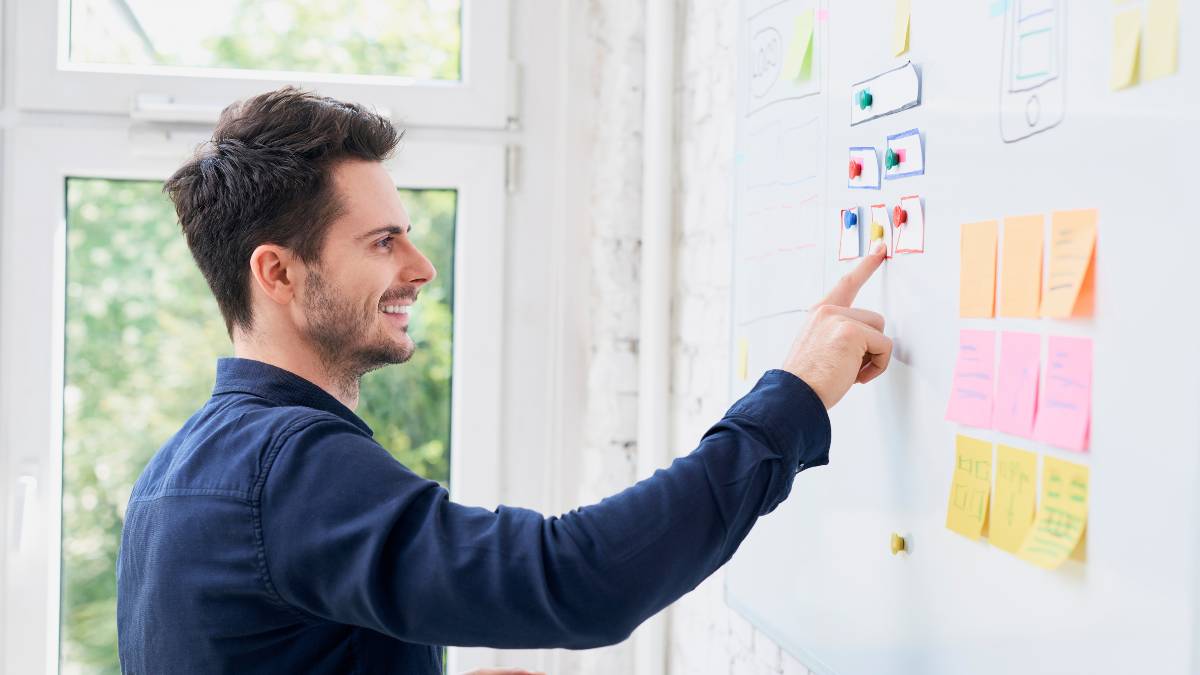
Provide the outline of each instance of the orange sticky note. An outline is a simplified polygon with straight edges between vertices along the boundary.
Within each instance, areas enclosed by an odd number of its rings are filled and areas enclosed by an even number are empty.
[[[1094,209],[1078,210],[1052,213],[1048,274],[1040,312],[1043,317],[1056,318],[1085,317],[1094,313],[1094,261],[1098,216],[1098,211]]]
[[[989,318],[994,315],[997,237],[997,221],[986,221],[961,225],[960,282],[960,316],[965,317],[978,317]]]
[[[1039,313],[1042,265],[1044,217],[1040,215],[1005,218],[1002,251],[1001,279],[999,293],[1000,299],[999,316],[1016,317],[1036,318]]]

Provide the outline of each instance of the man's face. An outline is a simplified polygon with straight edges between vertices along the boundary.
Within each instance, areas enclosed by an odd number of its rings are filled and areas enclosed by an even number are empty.
[[[312,341],[326,365],[352,378],[387,364],[407,362],[416,347],[407,332],[410,309],[421,287],[435,278],[436,269],[408,238],[410,222],[394,184],[380,162],[346,161],[332,169],[333,184],[342,206],[342,215],[329,226],[319,264],[309,266],[299,298],[304,314],[304,333]]]

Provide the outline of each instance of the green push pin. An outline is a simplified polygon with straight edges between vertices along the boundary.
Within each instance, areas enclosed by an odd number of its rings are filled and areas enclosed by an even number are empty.
[[[885,159],[885,168],[889,170],[898,166],[900,162],[899,156],[893,149],[889,148],[886,152]]]
[[[873,96],[867,88],[858,92],[858,104],[860,108],[864,110],[872,106],[873,102]]]

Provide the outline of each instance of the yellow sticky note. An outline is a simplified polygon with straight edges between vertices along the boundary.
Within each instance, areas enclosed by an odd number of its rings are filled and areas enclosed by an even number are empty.
[[[812,73],[814,29],[814,10],[809,9],[804,11],[796,17],[793,33],[788,52],[785,58],[782,77],[790,81],[811,79]]]
[[[1005,217],[1002,250],[1002,259],[999,294],[1000,298],[999,316],[1016,317],[1036,318],[1039,313],[1043,251],[1043,239],[1044,219],[1043,215]]]
[[[894,20],[893,41],[893,52],[896,57],[908,51],[909,47],[909,37],[911,17],[911,0],[897,0]]]
[[[749,346],[747,338],[740,338],[738,342],[737,372],[740,380],[745,381],[748,376],[748,356]]]
[[[1083,317],[1092,316],[1094,309],[1094,260],[1098,211],[1094,209],[1078,210],[1052,213],[1049,267],[1040,312],[1043,317],[1056,318]]]
[[[1018,551],[1034,520],[1036,505],[1037,458],[1035,454],[1001,444],[997,448],[995,493],[991,501],[989,542],[995,546],[1011,553]]]
[[[1146,80],[1151,80],[1171,75],[1177,72],[1178,62],[1179,22],[1179,0],[1151,0],[1147,12],[1145,55],[1143,67],[1143,73]]]
[[[994,316],[996,268],[997,230],[999,226],[995,220],[961,225],[960,279],[960,316],[965,317],[983,317],[988,318]]]
[[[952,480],[945,527],[976,541],[988,531],[988,510],[991,480],[992,447],[989,442],[959,435],[956,438],[956,454],[955,467]]]
[[[1088,467],[1048,457],[1044,457],[1041,500],[1033,526],[1024,539],[1018,552],[1020,558],[1047,569],[1056,568],[1069,557],[1079,544],[1086,527],[1089,492],[1089,472]]]
[[[1139,8],[1119,12],[1115,18],[1112,49],[1112,66],[1110,84],[1112,90],[1119,90],[1135,85],[1138,80],[1139,53],[1141,33],[1141,13]]]

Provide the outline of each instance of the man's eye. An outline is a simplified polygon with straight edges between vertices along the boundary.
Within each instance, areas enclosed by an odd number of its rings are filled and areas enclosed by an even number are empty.
[[[376,246],[385,249],[390,249],[392,245],[393,236],[388,236],[376,242]]]

